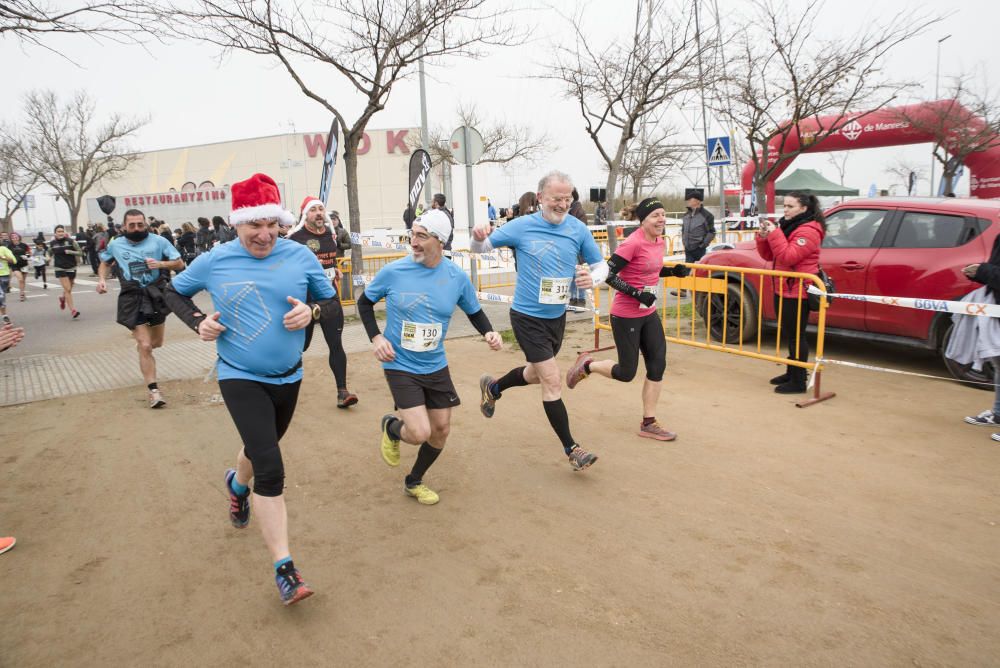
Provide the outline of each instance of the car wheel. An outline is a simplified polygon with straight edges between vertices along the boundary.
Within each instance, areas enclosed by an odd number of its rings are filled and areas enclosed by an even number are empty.
[[[984,363],[982,370],[977,372],[972,369],[972,365],[963,365],[945,357],[944,352],[948,347],[954,326],[950,323],[942,339],[939,351],[945,366],[952,377],[958,380],[965,382],[978,389],[993,391],[994,369],[990,362]]]
[[[752,293],[745,286],[742,291],[743,310],[741,327],[740,313],[741,289],[737,283],[727,283],[727,295],[698,293],[695,300],[695,310],[710,329],[711,338],[716,341],[730,343],[746,342],[755,336],[757,323],[757,303]],[[707,323],[709,296],[711,300],[711,323]],[[723,328],[725,328],[725,338],[723,339]]]

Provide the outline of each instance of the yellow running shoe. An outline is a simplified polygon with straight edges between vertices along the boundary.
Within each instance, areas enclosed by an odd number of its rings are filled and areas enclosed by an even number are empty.
[[[411,487],[404,486],[405,493],[414,498],[421,504],[426,505],[433,505],[439,502],[439,495],[421,482]]]
[[[388,426],[395,417],[389,413],[383,416],[381,424],[382,430],[381,443],[380,448],[382,457],[386,464],[393,467],[399,466],[400,462],[400,451],[399,440],[392,438],[388,431]]]

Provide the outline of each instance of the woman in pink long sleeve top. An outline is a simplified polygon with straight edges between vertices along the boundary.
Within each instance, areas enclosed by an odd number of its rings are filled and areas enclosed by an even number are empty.
[[[820,247],[825,234],[825,221],[815,195],[794,192],[784,197],[784,216],[777,226],[769,221],[763,223],[756,239],[757,249],[762,258],[773,263],[773,270],[818,274]],[[808,284],[798,279],[775,280],[775,309],[781,316],[781,333],[787,339],[790,359],[808,361],[809,345],[806,337],[809,309],[806,292]],[[777,393],[804,393],[807,388],[807,369],[789,365],[785,373],[771,379]]]

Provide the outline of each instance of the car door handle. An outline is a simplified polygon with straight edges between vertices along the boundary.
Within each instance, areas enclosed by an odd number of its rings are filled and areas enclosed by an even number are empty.
[[[844,263],[839,266],[846,271],[857,271],[865,269],[865,265],[854,261],[850,261]]]

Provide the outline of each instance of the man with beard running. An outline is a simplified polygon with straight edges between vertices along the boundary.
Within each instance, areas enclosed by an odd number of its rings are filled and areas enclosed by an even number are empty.
[[[289,231],[287,238],[304,245],[315,254],[336,292],[341,280],[341,273],[337,264],[338,246],[332,222],[328,216],[324,204],[318,198],[306,197],[301,206],[299,223]],[[344,324],[344,314],[339,299],[335,294],[333,300],[337,308],[331,307],[332,316],[321,320],[320,325],[329,350],[329,365],[334,375],[337,387],[337,408],[347,409],[358,402],[358,397],[347,389],[347,359],[342,340]],[[304,349],[308,350],[312,339],[315,323],[307,325]]]
[[[294,218],[281,207],[277,184],[267,175],[256,174],[249,179],[232,185],[230,224],[236,229],[238,238],[199,256],[184,272],[175,277],[165,296],[171,309],[204,340],[217,342],[219,389],[242,440],[235,469],[226,471],[225,481],[230,500],[229,518],[235,528],[246,528],[250,519],[250,485],[253,478],[253,508],[274,566],[281,601],[288,606],[309,596],[314,592],[304,583],[290,556],[284,488],[285,474],[279,442],[293,418],[302,377],[303,330],[313,321],[327,317],[335,294],[317,258],[303,245],[279,237],[279,220],[290,226]],[[204,314],[190,298],[204,289],[211,295],[215,311]],[[317,301],[307,304],[307,294]]]
[[[179,253],[167,240],[157,234],[150,234],[144,213],[134,208],[124,213],[123,226],[124,236],[115,238],[100,254],[101,263],[98,268],[98,284],[96,290],[98,294],[106,294],[109,263],[117,262],[121,288],[118,299],[117,322],[130,330],[137,347],[140,369],[148,389],[150,409],[161,408],[166,403],[158,387],[156,373],[156,363],[152,352],[163,345],[165,330],[164,323],[169,310],[163,302],[162,293],[167,284],[166,271],[181,270],[184,265]]]
[[[538,187],[539,212],[519,217],[491,233],[489,224],[476,225],[469,249],[476,254],[503,246],[511,247],[517,251],[517,278],[510,318],[515,336],[526,357],[527,365],[515,367],[498,379],[487,374],[480,377],[481,411],[487,419],[493,416],[497,400],[510,388],[532,384],[541,384],[544,411],[553,430],[559,438],[572,468],[577,471],[587,468],[597,460],[596,456],[580,447],[571,434],[568,412],[561,398],[561,373],[555,359],[563,342],[570,285],[575,275],[578,288],[586,290],[603,281],[609,272],[595,241],[583,223],[567,213],[573,201],[573,185],[568,175],[554,170],[540,180]],[[578,255],[590,266],[577,265]]]
[[[451,410],[461,402],[450,376],[444,348],[444,340],[456,305],[460,307],[493,350],[499,350],[503,343],[479,303],[469,278],[459,267],[443,256],[444,245],[453,231],[451,223],[443,211],[431,210],[416,218],[410,231],[412,255],[388,264],[380,270],[358,300],[358,310],[368,335],[374,345],[374,355],[383,365],[384,373],[400,417],[388,414],[382,418],[381,455],[386,464],[395,468],[400,462],[400,440],[420,446],[414,465],[404,482],[404,492],[426,506],[439,502],[439,495],[424,484],[423,477],[439,455],[449,434]],[[381,298],[386,300],[386,332],[380,332],[373,307]]]

